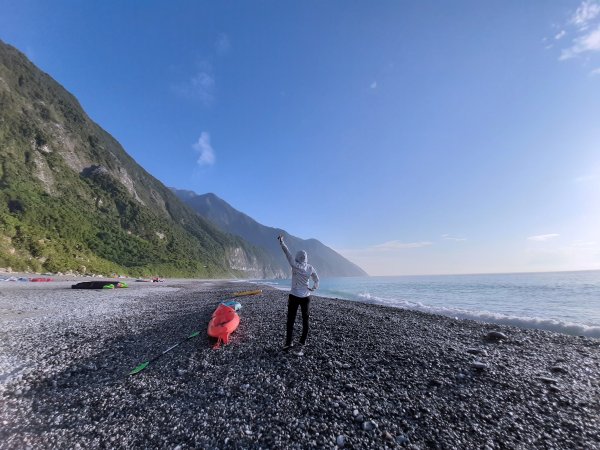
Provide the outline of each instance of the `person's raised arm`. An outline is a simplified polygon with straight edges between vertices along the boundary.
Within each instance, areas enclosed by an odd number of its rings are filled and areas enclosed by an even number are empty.
[[[294,264],[294,260],[289,250],[284,241],[283,235],[279,235],[278,238],[279,241],[282,249],[288,260],[289,263],[293,268]]]

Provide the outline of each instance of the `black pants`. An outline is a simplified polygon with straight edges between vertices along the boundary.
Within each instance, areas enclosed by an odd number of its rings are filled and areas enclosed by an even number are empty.
[[[291,345],[292,341],[294,323],[296,318],[298,307],[301,306],[303,326],[300,342],[301,344],[305,344],[309,330],[309,310],[310,296],[302,298],[290,294],[288,302],[287,330],[286,341],[286,345]]]

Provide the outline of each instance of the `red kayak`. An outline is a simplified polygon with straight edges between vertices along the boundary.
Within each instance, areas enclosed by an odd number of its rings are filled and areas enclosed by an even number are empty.
[[[220,304],[213,314],[208,326],[208,335],[217,339],[217,344],[212,348],[219,348],[222,341],[225,345],[229,343],[229,337],[232,332],[235,331],[239,324],[240,318],[233,308],[222,304]]]
[[[30,282],[50,282],[54,281],[53,278],[49,278],[37,277],[35,278],[30,278]]]

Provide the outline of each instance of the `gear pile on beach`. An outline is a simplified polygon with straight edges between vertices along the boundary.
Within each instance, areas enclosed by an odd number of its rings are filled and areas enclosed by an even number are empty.
[[[314,296],[311,305],[311,331],[303,356],[282,351],[288,293],[267,288],[260,295],[241,298],[243,315],[227,346],[213,350],[214,341],[205,331],[218,303],[236,291],[257,288],[245,283],[183,281],[162,283],[138,283],[128,289],[86,291],[72,290],[69,283],[54,282],[42,287],[13,283],[0,294],[0,449],[43,448],[335,448],[600,448],[600,340],[458,320],[419,312]],[[127,374],[132,368],[181,340],[182,344],[133,377]],[[192,340],[185,339],[195,330],[204,330]]]

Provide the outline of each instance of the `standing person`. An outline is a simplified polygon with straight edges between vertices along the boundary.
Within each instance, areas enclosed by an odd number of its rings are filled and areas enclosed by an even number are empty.
[[[306,253],[303,249],[297,252],[294,259],[285,243],[281,234],[278,239],[292,269],[292,280],[288,303],[287,327],[286,340],[283,349],[285,351],[289,350],[292,346],[293,329],[299,305],[301,307],[303,324],[302,333],[300,340],[300,348],[303,349],[309,332],[309,315],[310,293],[318,289],[319,283],[319,279],[316,271],[312,266],[307,263],[308,258]],[[309,288],[309,278],[313,278],[313,287]],[[303,354],[301,349],[299,355]]]

